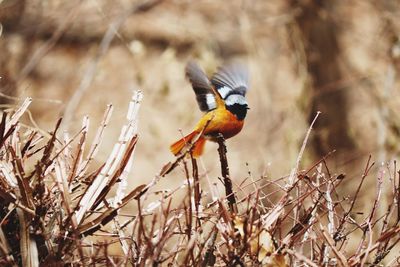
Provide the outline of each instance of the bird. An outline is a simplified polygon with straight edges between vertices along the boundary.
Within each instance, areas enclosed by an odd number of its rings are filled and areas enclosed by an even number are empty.
[[[199,158],[203,153],[205,144],[207,140],[216,142],[217,138],[221,133],[225,140],[238,134],[242,130],[249,106],[245,97],[248,90],[248,83],[249,77],[247,68],[243,65],[238,63],[229,63],[222,66],[217,69],[216,73],[209,79],[202,69],[193,61],[189,61],[185,69],[186,76],[190,82],[194,91],[199,108],[204,114],[198,122],[192,132],[177,141],[170,146],[171,152],[176,156],[186,151],[185,148],[191,147],[191,153],[193,158]]]

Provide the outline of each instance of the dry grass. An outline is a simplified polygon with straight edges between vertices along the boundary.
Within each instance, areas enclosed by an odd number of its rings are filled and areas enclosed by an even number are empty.
[[[213,184],[219,180],[200,173],[195,159],[190,157],[190,151],[162,167],[160,172],[150,183],[139,185],[128,193],[126,188],[137,140],[137,114],[142,95],[136,91],[130,103],[126,123],[121,129],[120,137],[104,163],[98,164],[94,162],[112,112],[112,106],[108,106],[101,124],[91,145],[87,144],[89,118],[84,118],[81,130],[73,136],[59,131],[60,119],[51,134],[44,134],[24,126],[19,120],[31,102],[29,98],[16,110],[4,113],[0,125],[1,164],[0,171],[0,197],[1,205],[0,252],[2,265],[23,266],[58,265],[87,266],[91,265],[114,266],[177,266],[358,266],[375,265],[396,266],[400,258],[397,253],[400,228],[400,180],[396,165],[382,166],[376,178],[376,193],[368,213],[358,215],[355,208],[365,181],[371,176],[370,171],[374,163],[369,159],[356,189],[351,197],[343,199],[338,195],[346,179],[345,174],[334,175],[326,160],[331,154],[315,163],[306,170],[299,171],[298,167],[308,136],[290,175],[276,179],[254,176],[250,173],[237,184],[231,182],[224,139],[219,141],[219,150],[222,179],[227,195],[223,197],[213,193]],[[156,189],[158,183],[179,170],[183,178],[177,188]],[[137,206],[122,213],[120,209],[129,203]],[[384,184],[390,184],[391,191],[383,194]],[[211,180],[209,189],[203,185],[206,178]],[[179,198],[178,204],[172,204],[174,199]]]

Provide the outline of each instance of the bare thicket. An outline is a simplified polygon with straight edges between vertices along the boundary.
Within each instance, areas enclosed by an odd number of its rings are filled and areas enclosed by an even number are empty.
[[[197,161],[190,157],[190,152],[165,165],[152,181],[127,192],[127,179],[134,180],[129,174],[137,141],[137,114],[142,94],[136,91],[131,101],[127,116],[127,123],[122,127],[120,136],[106,162],[99,164],[94,161],[112,112],[112,105],[108,107],[92,144],[87,141],[89,118],[84,118],[81,130],[73,134],[59,132],[60,120],[56,124],[54,130],[49,134],[27,128],[20,120],[32,100],[28,99],[17,109],[3,113],[0,128],[1,159],[0,164],[0,189],[1,213],[0,244],[1,264],[15,266],[61,265],[84,266],[92,265],[117,266],[165,266],[169,264],[187,266],[286,266],[290,265],[319,266],[355,266],[376,265],[395,266],[400,258],[395,254],[399,240],[400,224],[400,184],[396,162],[381,166],[377,175],[370,172],[374,163],[370,157],[351,196],[340,196],[341,189],[347,183],[345,174],[335,173],[326,161],[335,154],[330,153],[305,170],[299,170],[301,157],[311,132],[310,128],[291,174],[280,178],[248,176],[233,180],[229,173],[228,161],[229,157],[223,139],[219,140],[221,177],[209,177],[216,182],[222,182],[227,190],[225,197],[214,197],[204,181],[206,176],[197,168]],[[355,209],[366,179],[375,179],[376,191],[368,213],[358,214]],[[159,181],[178,171],[182,173],[181,186],[160,191],[155,188]],[[382,195],[382,187],[389,182],[392,189],[389,195]],[[172,204],[173,198],[179,198],[178,204]],[[130,208],[120,212],[129,202]],[[380,216],[377,209],[386,211]]]

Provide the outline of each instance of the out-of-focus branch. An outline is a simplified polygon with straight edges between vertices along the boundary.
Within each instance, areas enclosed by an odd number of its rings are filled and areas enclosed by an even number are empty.
[[[89,88],[93,80],[97,70],[98,63],[105,54],[109,48],[114,38],[117,34],[119,29],[130,15],[147,11],[162,2],[164,0],[152,0],[140,3],[133,6],[129,9],[110,25],[101,42],[96,54],[94,58],[87,68],[79,85],[75,92],[69,101],[63,113],[64,118],[63,125],[67,129],[73,119],[77,108],[83,95]]]

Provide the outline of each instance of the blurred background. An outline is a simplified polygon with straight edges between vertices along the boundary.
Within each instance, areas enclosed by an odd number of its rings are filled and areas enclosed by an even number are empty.
[[[90,134],[93,138],[107,104],[112,103],[115,108],[98,160],[104,162],[118,138],[120,127],[124,124],[127,106],[134,90],[142,90],[144,95],[140,113],[139,138],[132,175],[132,187],[140,183],[150,181],[165,163],[174,159],[168,148],[171,143],[190,131],[201,115],[189,82],[185,79],[184,68],[189,59],[196,59],[210,76],[223,62],[233,59],[241,60],[250,70],[249,112],[242,133],[228,141],[228,156],[232,178],[240,181],[251,173],[255,177],[263,176],[273,179],[289,174],[294,165],[308,128],[318,111],[321,111],[310,137],[301,165],[304,169],[335,150],[329,157],[329,166],[332,174],[346,173],[349,180],[360,177],[370,153],[374,162],[389,162],[399,154],[400,120],[400,78],[400,4],[396,0],[368,1],[315,1],[275,0],[191,1],[185,0],[145,1],[120,0],[116,1],[96,0],[75,1],[19,0],[0,0],[0,20],[2,27],[0,42],[0,99],[3,107],[15,106],[28,96],[33,98],[32,118],[26,118],[27,125],[51,132],[59,116],[64,117],[63,128],[73,134],[79,131],[83,116],[88,115],[91,120]],[[208,143],[200,172],[219,175],[219,163],[215,144]],[[184,176],[175,170],[176,181],[181,181]],[[161,184],[170,185],[172,181],[161,180]]]

